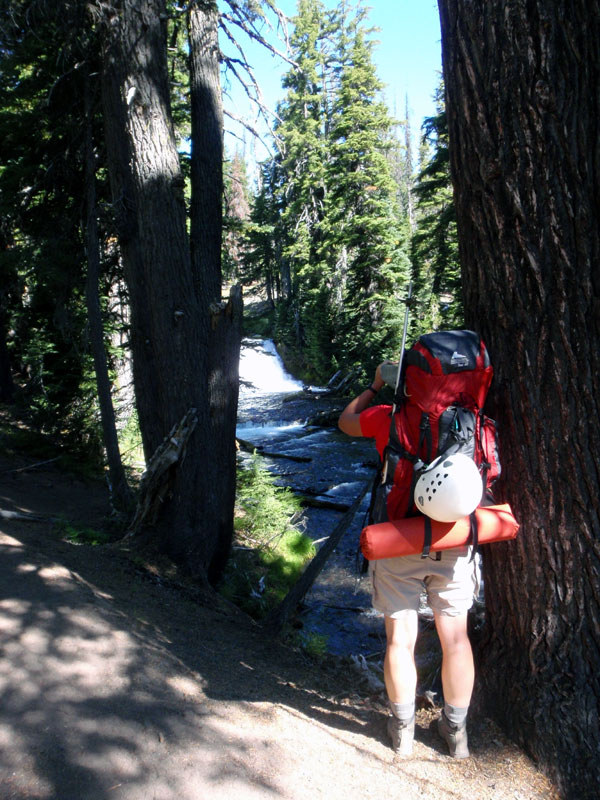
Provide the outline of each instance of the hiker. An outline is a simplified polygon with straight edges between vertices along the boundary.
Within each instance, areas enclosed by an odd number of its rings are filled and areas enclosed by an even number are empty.
[[[437,725],[439,733],[446,742],[451,756],[462,759],[469,756],[466,722],[474,681],[474,666],[472,650],[467,633],[467,614],[479,589],[479,577],[476,559],[471,559],[471,548],[464,545],[424,559],[420,554],[370,561],[373,595],[373,607],[384,615],[387,646],[384,663],[384,677],[391,713],[387,727],[395,752],[403,756],[411,756],[414,736],[416,683],[417,679],[414,652],[418,631],[418,610],[422,589],[426,590],[442,649],[442,679],[444,706]],[[390,365],[390,361],[377,367],[373,382],[348,404],[338,419],[339,428],[348,435],[374,438],[377,449],[382,460],[389,436],[392,405],[369,406],[385,383],[381,373]]]

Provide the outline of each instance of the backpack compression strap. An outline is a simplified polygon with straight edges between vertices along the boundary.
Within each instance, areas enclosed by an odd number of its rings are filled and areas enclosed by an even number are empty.
[[[474,510],[470,515],[470,533],[469,542],[472,546],[473,549],[470,561],[473,561],[477,552],[478,546],[478,524],[476,516]]]
[[[485,416],[483,410],[480,408],[478,414],[479,418],[478,422],[479,428],[479,438],[480,448],[483,458],[483,460],[480,466],[481,470],[483,487],[483,492],[485,493],[487,486],[487,479],[488,473],[491,467],[486,449],[483,428],[483,423]]]
[[[423,550],[421,554],[421,558],[423,559],[428,558],[432,542],[432,529],[431,520],[428,516],[424,516],[424,539]]]
[[[424,516],[424,540],[423,549],[421,554],[421,558],[424,559],[429,557],[432,540],[432,525],[431,518]],[[435,560],[440,561],[442,557],[440,550],[434,555],[436,556]]]
[[[474,560],[478,547],[478,522],[474,511],[469,515],[470,523],[470,533],[468,543],[472,545],[472,553],[470,561]],[[428,516],[424,516],[424,540],[423,549],[420,558],[424,559],[429,557],[432,540],[432,524],[431,520]],[[441,553],[439,550],[436,554],[436,560],[441,560]]]

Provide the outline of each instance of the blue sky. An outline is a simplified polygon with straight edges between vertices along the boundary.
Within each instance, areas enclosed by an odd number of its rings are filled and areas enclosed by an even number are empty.
[[[432,98],[440,80],[441,62],[439,15],[436,0],[372,0],[364,5],[369,8],[369,24],[381,29],[372,37],[375,41],[374,58],[379,77],[386,86],[384,92],[389,108],[396,117],[403,120],[407,96],[413,134],[417,135],[423,119],[433,114],[435,110]],[[266,104],[272,108],[284,95],[281,85],[281,79],[286,70],[285,63],[262,48],[250,42],[245,42],[244,47],[262,89]],[[238,114],[254,123],[256,113],[246,99],[243,91],[232,83],[230,90],[231,97],[225,99],[226,107],[233,108]],[[287,16],[293,16],[296,10],[296,0],[279,0],[278,5]],[[241,142],[226,134],[226,145],[230,151],[242,146]],[[250,135],[246,133],[246,154],[251,159],[252,148]],[[233,129],[241,136],[241,129],[230,120],[226,119],[226,128]],[[338,5],[338,0],[323,0],[326,9]],[[263,158],[266,152],[258,144],[256,157]],[[232,54],[231,46],[221,41],[227,53]],[[283,50],[283,44],[272,37],[274,45]]]

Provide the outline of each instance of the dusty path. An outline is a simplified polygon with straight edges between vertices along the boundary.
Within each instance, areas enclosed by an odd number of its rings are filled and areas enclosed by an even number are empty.
[[[0,800],[257,800],[424,798],[439,799],[548,800],[556,796],[546,778],[486,719],[471,720],[472,758],[460,763],[449,759],[428,727],[434,713],[421,711],[414,759],[397,761],[387,744],[382,700],[365,695],[352,673],[337,662],[317,666],[292,649],[268,642],[259,630],[197,605],[187,594],[163,583],[114,550],[71,545],[60,540],[48,524],[0,520]],[[104,491],[53,471],[7,473],[8,463],[0,463],[0,508],[50,514],[62,510],[70,519],[91,524],[104,507]]]

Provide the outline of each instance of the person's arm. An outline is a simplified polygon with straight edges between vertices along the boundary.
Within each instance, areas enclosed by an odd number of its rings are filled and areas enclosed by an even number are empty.
[[[351,401],[342,412],[338,420],[338,427],[345,433],[352,436],[362,436],[360,421],[360,413],[368,407],[379,390],[384,386],[384,382],[381,376],[379,365],[376,371],[375,379],[369,387]]]

